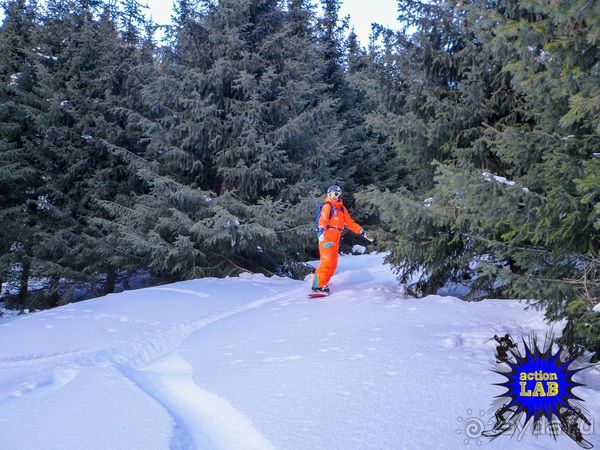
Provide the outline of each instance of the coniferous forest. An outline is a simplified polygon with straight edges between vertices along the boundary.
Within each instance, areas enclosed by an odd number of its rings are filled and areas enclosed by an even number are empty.
[[[304,277],[307,269],[300,263],[315,256],[314,211],[328,184],[341,184],[349,211],[369,230],[398,272],[399,281],[418,280],[409,287],[416,296],[433,293],[448,283],[460,283],[469,289],[466,299],[522,298],[545,310],[549,320],[564,320],[564,341],[600,352],[600,314],[592,310],[600,301],[600,4],[594,0],[462,0],[434,1],[398,0],[397,30],[374,26],[369,46],[362,45],[334,0],[178,0],[171,25],[158,29],[138,0],[6,0],[0,37],[0,278],[5,301],[11,308],[45,308],[134,286],[202,277],[235,275],[243,271]]]

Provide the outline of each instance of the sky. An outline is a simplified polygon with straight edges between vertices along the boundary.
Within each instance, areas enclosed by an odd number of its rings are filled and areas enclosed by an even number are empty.
[[[345,0],[342,5],[342,15],[350,15],[350,20],[351,26],[354,26],[356,33],[363,44],[367,45],[371,29],[371,24],[375,22],[381,25],[391,28],[397,28],[397,18],[398,16],[396,0]]]
[[[375,22],[392,28],[396,27],[397,19],[397,5],[396,0],[343,0],[341,11],[341,16],[350,15],[350,26],[355,28],[355,31],[363,45],[367,45],[371,29],[371,23]],[[147,0],[150,12],[155,22],[162,24],[169,24],[172,11],[173,0]]]
[[[367,45],[373,22],[392,28],[397,28],[397,5],[396,0],[342,0],[341,16],[350,15],[350,27],[354,27],[355,31],[363,45]],[[149,8],[148,12],[157,24],[169,24],[172,13],[173,0],[142,0],[142,4],[146,3]],[[0,10],[0,20],[4,20],[4,15],[2,10]],[[320,0],[312,0],[317,4]]]

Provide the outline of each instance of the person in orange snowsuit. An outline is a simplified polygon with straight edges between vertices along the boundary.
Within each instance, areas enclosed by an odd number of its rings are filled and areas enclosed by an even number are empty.
[[[351,231],[362,236],[370,241],[363,228],[354,221],[343,204],[341,198],[342,191],[340,187],[336,185],[332,185],[328,189],[325,199],[318,218],[318,238],[320,259],[320,263],[313,278],[312,291],[322,293],[329,293],[329,288],[327,284],[337,268],[339,244],[343,229],[347,228]]]

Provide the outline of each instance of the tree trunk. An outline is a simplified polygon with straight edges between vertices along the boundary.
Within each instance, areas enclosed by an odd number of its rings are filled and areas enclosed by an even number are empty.
[[[517,274],[522,274],[523,272],[523,270],[516,262],[512,257],[509,257],[507,262],[512,273]]]
[[[48,298],[48,306],[50,307],[54,307],[58,306],[58,304],[60,297],[59,286],[59,282],[60,280],[58,275],[56,275],[52,277],[52,285],[50,294]]]
[[[105,295],[114,292],[117,276],[116,270],[112,268],[108,270],[106,282],[103,294]]]
[[[17,297],[17,301],[20,307],[24,305],[28,295],[29,280],[31,269],[31,261],[26,257],[22,264],[22,269],[20,285],[19,290]]]

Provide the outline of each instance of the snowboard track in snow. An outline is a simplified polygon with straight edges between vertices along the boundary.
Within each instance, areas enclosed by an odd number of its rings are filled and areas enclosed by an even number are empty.
[[[90,367],[111,365],[164,408],[172,418],[174,425],[170,446],[171,450],[211,447],[220,448],[268,449],[275,447],[252,426],[251,420],[224,399],[194,383],[192,367],[175,351],[184,340],[197,331],[226,318],[254,309],[266,304],[282,300],[306,300],[307,286],[303,283],[301,287],[278,294],[265,296],[249,303],[225,310],[191,322],[185,322],[151,335],[143,335],[133,341],[102,349],[78,350],[47,355],[28,355],[0,360],[0,369],[36,363],[62,361],[50,371],[41,376],[34,374],[27,381],[20,380],[8,391],[0,392],[0,404],[27,395],[45,395],[58,390],[75,380],[81,371]],[[150,289],[191,294],[204,298],[207,294],[186,289],[176,289],[158,287]],[[369,281],[372,277],[369,270],[350,270],[344,274],[359,273]]]
[[[171,443],[171,450],[190,448],[191,442],[195,448],[203,448],[208,443],[217,448],[270,449],[274,447],[253,425],[250,419],[222,398],[204,389],[193,381],[193,369],[176,351],[177,344],[172,344],[171,349],[145,362],[139,361],[135,365],[118,363],[117,367],[128,378],[165,408],[173,418],[175,426]],[[219,313],[197,322],[177,338],[178,344],[194,332],[231,316],[298,294],[303,294],[307,288],[302,287],[282,294],[264,297],[248,304]],[[181,327],[175,327],[179,332]]]
[[[254,427],[252,421],[223,398],[206,390],[193,381],[193,367],[175,351],[139,370],[124,366],[120,368],[122,373],[165,408],[173,418],[175,425],[170,445],[171,450],[195,448],[264,449],[272,449],[276,448]]]
[[[193,381],[193,368],[176,352],[177,348],[187,337],[205,327],[236,314],[242,313],[272,302],[305,295],[306,286],[279,294],[266,296],[246,304],[210,315],[200,320],[174,326],[151,337],[143,336],[128,345],[124,351],[122,346],[96,350],[80,350],[49,355],[31,355],[0,360],[0,369],[46,361],[50,362],[79,355],[76,359],[67,360],[53,369],[51,374],[16,383],[7,395],[0,392],[0,404],[26,395],[37,394],[42,395],[59,390],[74,380],[81,371],[89,367],[107,365],[112,365],[144,392],[164,407],[175,423],[170,445],[171,450],[212,447],[217,448],[270,449],[275,448],[253,425],[251,420],[221,397],[204,389]]]
[[[90,350],[80,349],[78,350],[58,352],[51,354],[39,354],[25,355],[16,357],[4,358],[0,359],[0,369],[7,368],[12,368],[48,362],[54,362],[58,360],[71,358],[76,355],[90,354]]]

